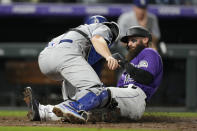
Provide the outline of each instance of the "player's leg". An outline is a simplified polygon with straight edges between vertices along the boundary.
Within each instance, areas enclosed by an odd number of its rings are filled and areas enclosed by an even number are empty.
[[[61,120],[61,117],[57,117],[52,111],[54,107],[54,105],[43,105],[39,104],[39,111],[40,117],[42,121],[56,121]]]
[[[31,87],[26,87],[24,93],[24,100],[27,105],[29,109],[27,116],[28,116],[29,120],[34,121],[56,121],[61,119],[61,118],[56,116],[52,111],[54,106],[52,105],[41,105],[35,98],[32,91]]]
[[[53,111],[56,115],[60,117],[64,117],[68,118],[71,123],[84,123],[88,120],[88,116],[86,112],[96,108],[101,108],[105,106],[110,102],[111,98],[109,93],[105,88],[101,87],[93,87],[91,88],[77,92],[75,96],[73,97],[75,100],[76,101],[68,100],[59,104],[54,107]]]
[[[111,97],[115,99],[118,104],[118,106],[116,107],[120,108],[121,116],[126,117],[130,117],[128,118],[133,119],[135,120],[141,118],[145,110],[146,102],[145,103],[146,96],[142,89],[138,87],[133,85],[134,84],[130,84],[127,88],[120,88],[108,87],[108,88],[111,92]]]
[[[65,92],[65,96],[73,96],[73,94],[72,93],[79,89],[81,90],[89,88],[96,85],[102,85],[102,84],[98,76],[91,66],[90,66],[84,58],[81,50],[79,49],[78,44],[72,43],[62,43],[59,48],[55,48],[55,49],[48,48],[41,52],[38,59],[39,65],[41,72],[50,78],[56,80],[62,80],[66,81],[66,85],[62,88],[62,92]],[[68,83],[72,86],[67,86],[67,82]]]
[[[62,93],[63,99],[64,101],[69,99],[70,98],[71,98],[76,94],[77,90],[77,88],[75,87],[66,80],[65,79],[62,83]]]
[[[44,58],[40,57],[40,68],[41,67],[43,70],[42,72],[46,71],[44,74],[50,75],[54,75],[55,77],[55,71],[61,73],[62,79],[63,77],[65,81],[66,80],[79,90],[80,93],[86,89],[88,89],[95,86],[96,84],[99,88],[102,84],[99,78],[96,73],[83,57],[81,52],[78,47],[71,46],[70,45],[68,49],[67,47],[69,43],[65,43],[61,48],[56,48],[55,51],[57,53],[53,53],[53,58],[55,54],[56,55],[56,59],[53,59],[53,60],[57,60],[58,57],[58,62],[56,61],[55,61],[55,62],[51,60],[51,62],[50,64],[54,63],[57,65],[57,62],[59,66],[54,66],[53,70],[49,69],[51,68],[51,66],[47,68],[52,71],[48,72],[44,68],[45,68],[44,63],[45,65],[47,60],[48,63],[48,59],[45,59],[46,61],[44,61]],[[68,117],[70,113],[71,114],[77,117],[76,118],[76,119],[79,118],[79,121],[85,121],[85,119],[79,114],[78,110],[76,111],[74,111],[66,106],[65,107],[62,103],[63,106],[61,106],[62,109],[66,107],[66,109],[65,110],[69,112],[67,113],[65,113]],[[89,98],[89,96],[94,99],[98,99],[97,96],[97,94],[93,92],[89,92],[91,93],[86,93],[90,95],[85,95],[84,93],[84,99],[87,98],[85,99]],[[100,101],[98,105],[96,103],[94,106],[90,107],[93,108],[102,103]],[[56,114],[59,116],[60,116],[58,112],[56,110]],[[65,91],[69,92],[71,91],[67,90]],[[87,100],[91,100],[93,99],[89,99]],[[51,51],[50,54],[51,56]],[[41,66],[43,65],[43,67],[42,67]],[[83,95],[78,95],[81,96]]]
[[[123,117],[128,117],[135,120],[140,119],[143,114],[145,110],[146,102],[145,103],[146,96],[144,92],[138,87],[133,85],[134,84],[130,84],[127,88],[121,88],[109,87],[107,88],[108,90],[105,88],[94,87],[89,89],[78,92],[75,97],[76,101],[66,101],[55,106],[53,111],[58,115],[68,118],[70,122],[75,123],[85,122],[87,119],[83,117],[80,113],[83,111],[89,111],[96,108],[101,108],[107,106],[113,106],[113,105],[120,109],[120,114],[117,114]],[[111,101],[114,100],[115,104]]]
[[[30,120],[34,121],[38,121],[42,120],[40,119],[39,110],[38,112],[39,105],[38,101],[37,101],[33,98],[32,91],[31,87],[26,87],[24,91],[24,100],[27,105],[29,109],[28,113],[27,115]]]
[[[60,73],[57,69],[61,62],[59,56],[58,57],[59,53],[59,50],[58,49],[48,48],[50,47],[46,48],[39,54],[38,60],[38,64],[41,72],[49,78],[55,80],[59,81],[63,80],[63,79]]]
[[[73,55],[74,54],[70,55],[68,53],[67,57],[70,58],[69,60],[62,64],[58,71],[60,71],[63,78],[69,82],[72,86],[77,88],[81,90],[86,89],[87,89],[96,85],[102,85],[102,83],[99,78],[95,71],[94,70],[87,62],[82,55],[79,54]]]
[[[83,110],[87,111],[98,106],[102,103],[100,99],[97,95],[100,94],[108,94],[104,92],[107,92],[106,90],[103,92],[99,90],[101,90],[102,84],[99,78],[96,73],[93,69],[81,55],[73,55],[73,53],[70,57],[70,55],[65,56],[68,58],[73,58],[65,62],[60,69],[62,76],[70,83],[75,87],[76,87],[78,91],[74,97],[71,98],[75,100],[78,102],[75,103],[66,101],[56,106],[54,110],[57,116],[66,116],[70,117],[72,115],[76,117],[75,119],[79,119],[74,121],[85,122],[85,119],[77,112],[81,112],[81,110]],[[88,101],[91,100],[90,105],[86,105],[88,104],[82,102]],[[71,107],[70,108],[70,103],[74,104],[76,106]],[[76,103],[78,103],[82,103],[80,102],[84,103],[81,105]],[[69,91],[68,89],[67,92]]]

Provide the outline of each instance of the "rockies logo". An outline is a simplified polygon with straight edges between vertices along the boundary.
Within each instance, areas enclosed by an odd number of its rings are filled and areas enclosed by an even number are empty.
[[[125,76],[124,84],[125,84],[135,81],[129,76],[131,75],[127,74]]]

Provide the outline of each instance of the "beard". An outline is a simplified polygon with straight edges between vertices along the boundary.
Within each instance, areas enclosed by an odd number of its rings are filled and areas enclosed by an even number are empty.
[[[145,47],[140,39],[140,44],[138,45],[137,46],[135,49],[132,49],[128,47],[128,50],[129,52],[126,58],[127,58],[128,61],[130,61],[136,57]]]

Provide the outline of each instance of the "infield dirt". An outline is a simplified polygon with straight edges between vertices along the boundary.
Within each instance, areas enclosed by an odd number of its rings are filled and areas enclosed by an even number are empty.
[[[37,122],[28,120],[27,117],[0,117],[0,126],[27,126],[50,127],[67,127],[88,128],[111,128],[128,129],[132,128],[133,129],[137,128],[146,129],[161,129],[170,130],[189,131],[197,131],[197,118],[192,118],[184,117],[186,118],[180,117],[182,118],[174,117],[162,117],[148,116],[144,116],[143,118],[138,121],[127,121],[125,120],[117,122],[94,122],[96,121],[85,123],[87,124],[72,124],[64,122],[59,121],[55,122],[41,122],[37,121]]]

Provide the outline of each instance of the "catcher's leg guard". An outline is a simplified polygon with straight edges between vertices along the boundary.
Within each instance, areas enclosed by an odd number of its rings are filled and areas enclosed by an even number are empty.
[[[146,96],[142,89],[138,87],[133,85],[134,84],[130,84],[127,88],[122,88],[108,87],[107,90],[108,88],[111,92],[111,96],[113,100],[114,99],[118,102],[118,106],[116,107],[120,108],[121,116],[126,117],[130,117],[128,118],[136,120],[138,119],[142,116],[145,110],[146,102],[145,103]]]
[[[92,88],[88,90],[84,90],[77,93],[75,97],[78,100],[74,101],[69,100],[64,102],[63,102],[58,105],[55,106],[53,110],[53,111],[57,116],[62,117],[60,116],[67,117],[70,121],[72,123],[83,123],[87,121],[88,117],[86,113],[85,112],[93,109],[98,107],[102,107],[106,105],[108,103],[109,99],[108,91],[106,89]],[[85,118],[84,116],[85,113]]]
[[[89,92],[81,98],[79,100],[69,103],[71,106],[78,110],[83,110],[88,111],[97,107],[101,107],[106,105],[108,101],[109,97],[107,90],[103,90],[103,91],[99,93],[101,94],[96,95],[95,93],[91,92]]]

